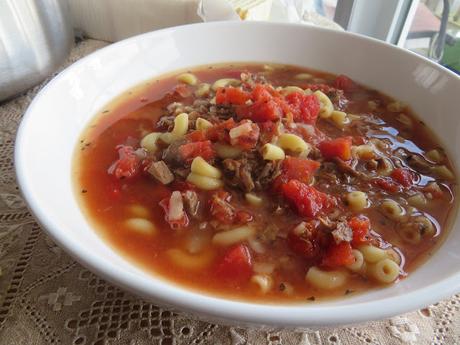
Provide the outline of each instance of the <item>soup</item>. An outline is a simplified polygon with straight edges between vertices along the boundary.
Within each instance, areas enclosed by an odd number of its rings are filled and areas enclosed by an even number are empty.
[[[414,116],[407,106],[346,77],[290,66],[254,64],[230,64],[201,67],[164,76],[132,89],[104,108],[83,134],[76,150],[74,179],[81,204],[88,218],[107,241],[128,258],[154,274],[192,289],[230,298],[269,302],[309,301],[353,294],[375,288],[394,284],[403,279],[431,254],[446,233],[449,214],[455,203],[455,177],[446,154],[424,124]]]

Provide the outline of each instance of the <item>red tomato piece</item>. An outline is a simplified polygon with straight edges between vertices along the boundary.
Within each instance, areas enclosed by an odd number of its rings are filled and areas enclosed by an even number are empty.
[[[207,139],[206,131],[202,130],[195,130],[187,135],[186,138],[188,140],[193,142],[206,141]]]
[[[307,95],[303,93],[297,92],[293,92],[288,95],[285,98],[293,115],[295,122],[301,122],[309,124],[315,124],[320,108],[320,103],[316,95]]]
[[[279,119],[283,116],[285,107],[284,101],[279,94],[272,87],[267,85],[257,84],[254,88],[251,95],[252,97],[253,104],[246,106],[241,106],[236,109],[237,115],[241,118],[245,118],[250,119],[255,122],[275,121]]]
[[[253,273],[252,266],[252,260],[250,252],[248,248],[242,244],[234,246],[227,250],[224,255],[218,263],[216,267],[216,274],[221,278],[232,282],[241,283],[249,280]]]
[[[230,142],[229,134],[228,134],[230,130],[236,126],[236,124],[233,118],[231,118],[227,120],[215,125],[207,130],[206,133],[208,139],[214,142],[218,141],[225,142]]]
[[[209,140],[205,141],[193,142],[179,146],[179,152],[180,156],[187,162],[191,162],[194,158],[199,156],[206,160],[209,160],[215,157],[215,153]]]
[[[393,170],[390,176],[394,180],[400,184],[405,187],[409,187],[413,185],[415,177],[413,172],[410,170],[406,168],[398,168]]]
[[[334,86],[339,89],[343,90],[346,92],[348,92],[354,90],[356,86],[352,79],[344,75],[338,75],[334,82]]]
[[[274,136],[278,134],[278,130],[276,125],[275,123],[270,121],[266,121],[266,122],[257,123],[260,129],[260,140],[262,144],[268,143],[272,140]]]
[[[280,97],[280,94],[269,85],[260,84],[256,84],[252,92],[252,100],[256,102],[257,101],[266,101],[271,99],[274,97]]]
[[[230,87],[224,88],[218,88],[216,94],[216,104],[221,105],[243,105],[252,97],[249,93],[242,90],[238,88]]]
[[[327,211],[336,205],[335,199],[331,196],[319,191],[315,188],[307,185],[297,180],[291,180],[282,186],[282,191],[283,195],[290,203],[300,216],[309,217],[314,217],[322,211]]]
[[[325,159],[331,159],[337,157],[345,161],[351,159],[351,155],[352,137],[343,137],[335,139],[322,141],[318,146],[322,154]]]
[[[348,221],[348,225],[349,225],[353,232],[353,236],[352,243],[354,245],[358,245],[369,242],[367,237],[370,229],[370,222],[369,218],[366,217],[361,215],[362,216],[357,216],[353,217]]]
[[[310,183],[311,179],[320,166],[319,162],[313,160],[295,157],[287,156],[283,161],[282,166],[282,170],[283,174],[287,179],[287,181],[294,179],[304,183]]]
[[[338,243],[332,242],[327,251],[322,261],[322,265],[332,268],[353,264],[355,262],[355,258],[352,252],[352,248],[349,242],[343,242]]]
[[[249,106],[240,107],[236,109],[237,115],[241,118],[246,118],[250,119],[255,122],[276,121],[283,116],[283,112],[282,108],[279,103],[279,101],[275,101],[274,99],[270,99],[265,101],[258,101]]]
[[[303,183],[310,183],[313,176],[317,170],[320,166],[320,163],[312,160],[287,156],[283,161],[281,168],[281,173],[275,180],[273,186],[275,190],[279,190],[282,185],[293,179],[299,181]]]
[[[141,167],[141,163],[142,159],[136,153],[133,147],[125,145],[118,145],[117,148],[119,156],[119,159],[112,164],[108,169],[108,173],[114,175],[117,179],[126,178],[130,178],[136,176],[139,172]]]
[[[234,223],[236,215],[235,208],[230,204],[231,196],[228,192],[224,191],[218,191],[211,196],[210,201],[210,212],[213,217],[220,222],[224,224],[230,224]]]
[[[373,184],[374,184],[386,191],[393,194],[399,192],[401,188],[399,184],[398,184],[392,179],[388,177],[378,177],[380,178],[375,178],[372,180]]]

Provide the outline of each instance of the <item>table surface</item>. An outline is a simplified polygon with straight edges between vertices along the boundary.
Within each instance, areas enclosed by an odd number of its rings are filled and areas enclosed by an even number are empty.
[[[0,344],[76,344],[112,344],[141,345],[145,344],[180,345],[198,344],[227,345],[281,345],[370,344],[392,345],[405,344],[460,344],[460,295],[421,310],[382,321],[365,323],[344,328],[318,330],[311,329],[301,333],[282,329],[267,331],[252,329],[231,328],[195,320],[158,307],[108,283],[78,264],[50,240],[30,214],[19,194],[14,174],[13,157],[15,134],[24,111],[37,93],[51,78],[20,96],[0,105],[0,266],[2,274],[0,278]],[[66,63],[67,65],[108,44],[101,41],[87,40],[76,45]]]

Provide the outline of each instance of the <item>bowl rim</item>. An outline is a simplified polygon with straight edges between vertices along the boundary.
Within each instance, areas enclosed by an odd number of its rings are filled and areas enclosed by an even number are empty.
[[[300,30],[308,30],[332,33],[339,36],[351,36],[398,51],[398,54],[410,54],[434,68],[448,74],[460,83],[460,77],[448,69],[412,52],[363,35],[300,24],[264,22],[232,22],[224,21],[183,25],[145,33],[111,44],[84,57],[67,67],[43,87],[30,104],[22,119],[16,135],[14,157],[16,176],[21,194],[35,219],[51,238],[78,262],[90,270],[108,281],[150,301],[189,312],[201,318],[229,322],[236,322],[255,325],[263,325],[287,327],[330,326],[349,324],[385,318],[421,308],[457,293],[460,289],[460,271],[444,279],[411,292],[374,301],[355,303],[350,305],[298,304],[278,304],[268,305],[228,299],[205,294],[179,286],[173,282],[163,281],[159,288],[149,286],[134,273],[126,271],[121,274],[114,264],[100,259],[97,254],[88,249],[81,243],[76,244],[70,240],[49,215],[45,214],[40,206],[40,201],[31,191],[32,187],[24,165],[26,158],[22,148],[26,138],[27,123],[35,113],[38,102],[57,82],[79,66],[86,63],[91,57],[100,53],[121,47],[127,44],[154,36],[183,31],[195,26],[205,26],[210,30],[214,27],[223,27],[244,26],[248,28],[255,27],[296,27]],[[169,289],[162,289],[163,284]],[[157,282],[161,279],[153,277]]]

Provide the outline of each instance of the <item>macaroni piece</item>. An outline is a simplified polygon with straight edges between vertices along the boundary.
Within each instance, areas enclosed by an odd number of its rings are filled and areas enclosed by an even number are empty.
[[[219,179],[223,176],[219,169],[216,168],[211,165],[202,158],[203,157],[197,156],[199,157],[194,158],[191,165],[191,172],[202,176],[218,179]]]
[[[187,177],[187,181],[193,184],[199,188],[205,190],[213,190],[221,188],[223,185],[223,181],[219,179],[201,175],[191,172]]]
[[[285,154],[282,148],[279,147],[275,145],[268,143],[262,147],[262,155],[265,160],[281,160],[285,158]]]
[[[234,229],[226,231],[216,233],[212,239],[212,243],[223,246],[228,246],[247,240],[255,235],[255,229],[249,226],[245,225],[245,226],[238,227]]]
[[[306,279],[309,283],[318,288],[326,290],[330,290],[338,288],[342,286],[346,283],[347,278],[347,274],[342,271],[324,271],[313,265],[308,271],[306,275]]]
[[[334,110],[333,104],[332,103],[328,96],[322,92],[318,90],[313,93],[317,96],[321,106],[320,110],[319,115],[322,118],[330,118]]]
[[[130,229],[135,231],[141,234],[152,235],[156,233],[156,229],[153,223],[147,219],[143,218],[135,217],[137,218],[133,218],[127,219],[124,223],[124,225]]]
[[[279,136],[278,143],[278,145],[282,148],[299,154],[304,153],[305,157],[309,153],[311,149],[311,145],[307,143],[300,137],[294,134],[288,133],[284,133]]]
[[[151,153],[155,153],[158,149],[157,144],[156,146],[157,141],[162,135],[162,133],[152,132],[144,137],[141,141],[140,146],[146,150]]]
[[[194,74],[190,73],[185,73],[181,74],[177,77],[178,81],[192,86],[197,84],[198,80],[198,79]]]

